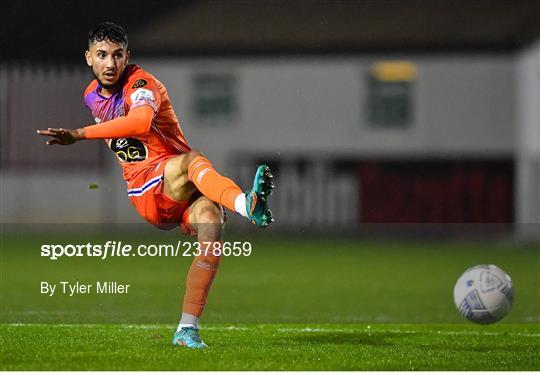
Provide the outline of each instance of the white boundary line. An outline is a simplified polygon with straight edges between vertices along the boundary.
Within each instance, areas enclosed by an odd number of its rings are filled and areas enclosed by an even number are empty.
[[[529,333],[505,331],[497,332],[493,332],[487,331],[483,332],[469,331],[443,331],[439,330],[435,331],[431,330],[404,330],[394,329],[374,330],[370,328],[363,329],[356,329],[352,328],[348,329],[328,328],[279,328],[279,332],[317,333],[324,332],[339,332],[346,333],[363,332],[369,334],[385,333],[408,334],[426,334],[449,335],[455,335],[498,336],[510,335],[515,336],[540,337],[540,333]]]
[[[278,328],[277,331],[283,333],[320,333],[324,332],[347,333],[351,333],[360,332],[370,334],[385,333],[408,334],[415,335],[413,334],[459,335],[488,336],[511,336],[540,337],[540,333],[515,332],[509,331],[491,332],[493,331],[472,331],[416,330],[382,329],[372,328],[370,324],[363,328],[326,328],[318,327],[314,328],[308,327],[292,327]],[[71,327],[86,327],[91,328],[112,326],[130,329],[158,329],[173,328],[177,326],[170,324],[46,324],[40,323],[36,324],[32,323],[9,323],[0,325],[15,326],[42,326]],[[201,327],[202,330],[231,331],[245,331],[269,327],[273,324],[256,324],[250,327],[229,325],[231,326],[222,326],[210,325]]]

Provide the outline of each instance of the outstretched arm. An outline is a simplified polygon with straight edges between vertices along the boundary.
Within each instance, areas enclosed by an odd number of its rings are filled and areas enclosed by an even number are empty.
[[[132,109],[127,116],[119,118],[99,124],[76,129],[54,128],[49,128],[46,130],[38,130],[37,133],[44,136],[49,136],[53,138],[45,142],[48,145],[60,144],[61,145],[69,145],[84,139],[98,139],[117,138],[139,136],[146,134],[150,129],[154,113],[153,107],[145,105]]]
[[[38,135],[49,136],[53,138],[48,140],[46,142],[47,145],[61,144],[59,145],[69,145],[74,143],[85,138],[84,128],[78,129],[51,128],[49,128],[46,130],[37,130]]]

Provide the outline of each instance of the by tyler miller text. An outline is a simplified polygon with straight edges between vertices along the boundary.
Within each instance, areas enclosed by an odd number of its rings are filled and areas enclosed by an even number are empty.
[[[70,296],[93,294],[127,294],[131,285],[129,284],[122,284],[115,281],[98,281],[94,283],[89,283],[61,281],[57,283],[50,283],[42,281],[40,287],[41,294],[51,296],[59,294],[66,294]]]

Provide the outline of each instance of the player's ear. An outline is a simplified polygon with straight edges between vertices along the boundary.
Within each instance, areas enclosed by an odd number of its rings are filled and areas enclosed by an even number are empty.
[[[87,65],[90,67],[92,66],[91,54],[88,50],[86,51],[85,52],[85,57]]]
[[[130,56],[130,52],[128,49],[126,53],[126,58],[125,65],[126,67],[129,63]]]

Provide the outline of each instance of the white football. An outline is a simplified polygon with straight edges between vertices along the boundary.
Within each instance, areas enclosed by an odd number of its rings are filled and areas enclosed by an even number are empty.
[[[500,268],[495,265],[490,264],[488,265],[477,265],[466,270],[457,281],[454,288],[454,301],[459,313],[466,317],[470,321],[480,324],[487,324],[494,323],[504,318],[509,312],[512,305],[514,293],[510,276]]]

